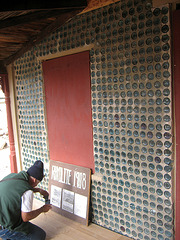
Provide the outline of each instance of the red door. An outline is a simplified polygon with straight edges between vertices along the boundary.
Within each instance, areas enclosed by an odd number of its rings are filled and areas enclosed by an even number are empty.
[[[59,58],[43,62],[43,68],[45,88],[47,118],[48,136],[50,155],[50,159],[84,167],[88,167],[94,170],[93,145],[92,117],[91,110],[91,97],[90,80],[89,57],[89,51],[80,53]]]

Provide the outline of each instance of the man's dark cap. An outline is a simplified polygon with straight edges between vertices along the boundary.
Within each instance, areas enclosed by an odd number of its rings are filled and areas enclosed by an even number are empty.
[[[42,180],[44,176],[44,166],[42,161],[39,160],[35,162],[34,165],[33,165],[28,169],[27,173],[31,176],[40,181],[42,181]]]

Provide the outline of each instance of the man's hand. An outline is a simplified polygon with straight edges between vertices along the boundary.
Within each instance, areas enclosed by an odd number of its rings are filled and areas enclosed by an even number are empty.
[[[27,222],[35,218],[40,215],[40,214],[44,212],[44,213],[49,211],[52,207],[51,204],[46,204],[48,205],[43,205],[41,208],[34,210],[30,212],[21,212],[21,215],[24,222]]]
[[[52,209],[52,205],[50,204],[46,204],[42,206],[42,210],[44,213],[50,211],[48,210]]]

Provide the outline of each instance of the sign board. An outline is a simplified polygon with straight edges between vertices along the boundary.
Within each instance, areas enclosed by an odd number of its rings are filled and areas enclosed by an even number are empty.
[[[82,167],[56,161],[51,160],[50,163],[49,191],[50,195],[50,202],[52,205],[52,209],[58,213],[64,216],[88,226],[89,209],[90,189],[90,182],[91,170],[87,168]]]

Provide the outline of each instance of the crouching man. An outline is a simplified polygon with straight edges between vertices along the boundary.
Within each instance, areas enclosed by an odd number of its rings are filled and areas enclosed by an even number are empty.
[[[8,240],[45,240],[46,234],[44,230],[28,221],[32,220],[42,213],[48,212],[51,208],[51,204],[44,205],[36,210],[32,210],[33,200],[33,193],[38,192],[44,197],[49,195],[47,191],[36,187],[42,180],[44,176],[44,167],[42,161],[36,161],[33,166],[30,167],[27,172],[23,171],[18,173],[14,173],[10,174],[3,179],[0,183],[0,238]]]

